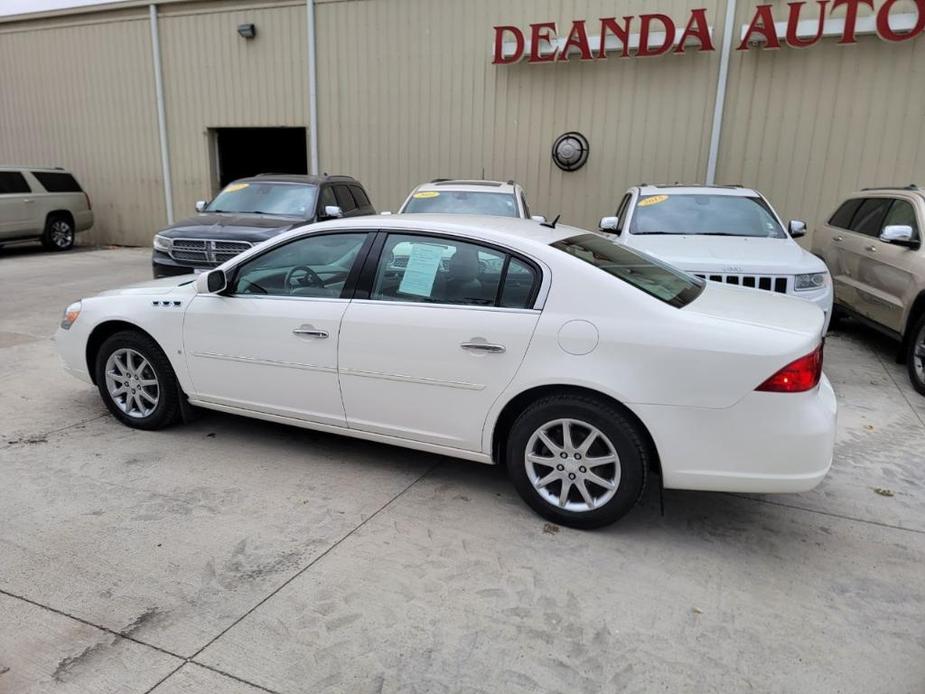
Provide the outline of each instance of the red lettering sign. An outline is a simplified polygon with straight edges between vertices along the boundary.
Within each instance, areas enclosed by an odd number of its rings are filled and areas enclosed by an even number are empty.
[[[771,49],[779,48],[780,44],[775,29],[771,5],[757,5],[755,13],[742,40],[736,50],[747,50],[749,42],[753,34],[759,34],[765,38],[765,47]]]
[[[690,38],[696,38],[700,44],[698,50],[703,51],[711,51],[715,50],[711,37],[706,17],[706,8],[691,10],[691,16],[679,40],[675,53],[685,53],[685,42]]]
[[[792,2],[788,3],[789,9],[786,39],[788,45],[798,48],[809,47],[821,40],[823,34],[825,17],[825,10],[830,0],[818,0],[817,3],[819,9],[816,34],[812,38],[806,39],[799,38],[797,31],[801,11],[806,2]]]
[[[648,57],[661,55],[669,51],[674,42],[675,34],[675,26],[671,18],[664,14],[656,13],[654,14],[644,14],[640,16],[641,24],[639,39],[639,45],[637,51],[637,56],[642,57]],[[649,47],[650,29],[650,25],[653,20],[660,22],[663,26],[664,30],[664,37],[661,45],[654,47]]]
[[[593,58],[587,36],[584,20],[577,20],[572,23],[572,27],[565,43],[558,57],[559,60],[567,60],[570,47],[578,48],[582,60],[592,60]]]
[[[917,13],[917,19],[915,24],[910,31],[903,33],[897,33],[890,27],[889,20],[889,11],[893,5],[898,0],[886,0],[877,13],[876,24],[876,30],[879,37],[884,40],[891,42],[897,42],[909,40],[915,37],[925,31],[925,0],[914,0],[916,5]]]
[[[608,57],[605,46],[608,30],[621,42],[622,48],[621,57],[627,57],[629,54],[629,34],[632,16],[626,16],[622,18],[624,22],[622,26],[616,23],[616,18],[601,18],[600,39],[598,53],[598,58],[602,59]]]
[[[525,42],[523,33],[516,26],[494,26],[495,33],[494,52],[493,64],[504,64],[513,63],[519,61],[523,54]],[[503,42],[505,33],[509,33],[513,35],[515,40],[515,51],[511,56],[505,57],[503,54]]]
[[[543,56],[540,52],[540,45],[543,40],[551,47],[556,38],[556,24],[552,21],[543,23],[531,24],[531,46],[529,62],[533,63],[554,61],[556,57],[554,50]]]

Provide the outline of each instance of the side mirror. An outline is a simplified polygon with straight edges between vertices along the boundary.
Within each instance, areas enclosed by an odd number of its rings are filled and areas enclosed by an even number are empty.
[[[913,247],[919,245],[914,237],[914,229],[909,225],[888,225],[882,229],[879,236],[880,240],[884,242],[907,247]]]
[[[541,223],[545,223],[547,221],[545,216],[541,215],[531,215],[531,220]]]
[[[613,216],[607,216],[601,218],[599,222],[599,230],[610,233],[619,233],[618,229],[619,223],[619,217]]]
[[[328,205],[324,207],[324,219],[334,219],[343,217],[343,212],[340,206],[332,205]]]
[[[797,238],[805,236],[807,231],[806,222],[799,220],[791,220],[789,223],[789,233],[792,238]]]
[[[220,269],[217,269],[207,273],[206,286],[208,293],[218,293],[224,291],[227,287],[227,277],[224,271]]]
[[[195,207],[196,211],[200,213],[204,211],[208,204],[208,201],[204,200],[200,200],[195,203]]]

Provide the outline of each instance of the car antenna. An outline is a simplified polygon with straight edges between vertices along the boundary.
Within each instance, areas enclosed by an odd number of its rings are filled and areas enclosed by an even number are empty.
[[[540,222],[540,225],[548,228],[555,229],[558,221],[561,216],[561,214],[555,217],[552,222]]]

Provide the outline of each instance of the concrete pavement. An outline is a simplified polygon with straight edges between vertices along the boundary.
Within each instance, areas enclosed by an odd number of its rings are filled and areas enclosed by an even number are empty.
[[[546,524],[521,502],[499,469],[215,413],[160,433],[125,429],[106,413],[95,390],[63,374],[49,338],[68,302],[99,290],[150,277],[148,250],[106,250],[48,254],[29,249],[6,249],[0,260],[0,692],[542,692],[608,691],[925,692],[925,399],[913,392],[889,342],[850,324],[827,340],[826,371],[836,388],[841,408],[836,458],[831,475],[813,493],[771,497],[667,491],[665,517],[652,490],[625,520],[600,532],[580,532]]]

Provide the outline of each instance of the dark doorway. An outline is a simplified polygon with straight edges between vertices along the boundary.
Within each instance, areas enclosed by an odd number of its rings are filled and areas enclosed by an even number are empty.
[[[277,128],[264,127],[260,128],[214,128],[216,153],[216,176],[220,188],[237,179],[262,173],[295,174],[304,174],[308,173],[307,162],[306,129],[301,127],[287,127]]]

